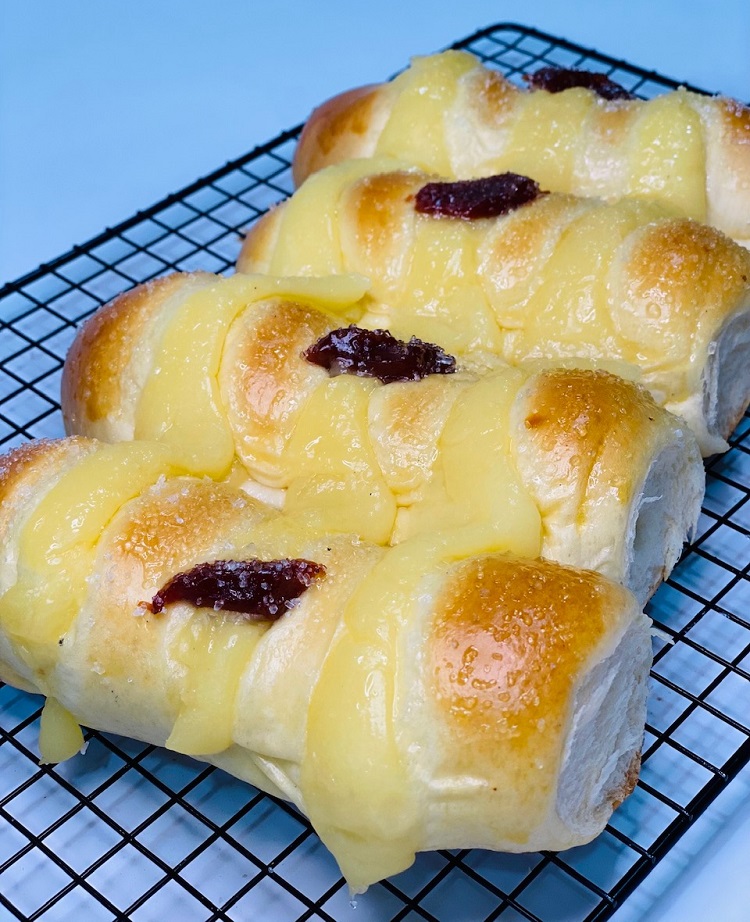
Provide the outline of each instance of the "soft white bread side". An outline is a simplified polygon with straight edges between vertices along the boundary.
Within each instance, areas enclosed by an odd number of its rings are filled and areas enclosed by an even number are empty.
[[[689,421],[705,453],[722,451],[718,437],[728,438],[742,418],[748,405],[750,369],[750,310],[743,304],[737,311],[726,318],[708,344],[708,356],[702,377],[702,393],[696,390],[693,394],[670,407],[671,411]]]
[[[84,326],[71,350],[64,372],[63,409],[69,431],[115,441],[145,433],[168,442],[191,470],[233,480],[254,495],[273,500],[287,512],[327,530],[352,531],[382,545],[455,528],[474,528],[489,549],[503,548],[597,570],[632,587],[643,604],[670,571],[699,514],[704,476],[699,450],[686,425],[656,405],[646,390],[602,371],[568,369],[531,373],[488,358],[484,368],[384,384],[371,377],[333,375],[306,360],[303,352],[341,323],[337,318],[302,300],[256,293],[250,278],[199,280],[184,275],[180,300],[180,276],[137,289],[111,303]],[[194,320],[199,313],[216,333],[227,311],[235,312],[220,339],[221,361],[201,369],[205,340]],[[192,371],[165,388],[166,351],[172,364]],[[196,413],[204,393],[216,395],[205,413]],[[651,519],[648,542],[641,537],[641,516]],[[660,493],[645,492],[658,478],[665,481]],[[216,455],[223,438],[227,452]]]
[[[417,197],[436,177],[416,169],[395,169],[392,160],[359,160],[321,170],[248,232],[237,264],[240,271],[312,275],[358,272],[372,280],[360,325],[389,328],[401,337],[416,335],[460,355],[486,349],[514,365],[533,359],[555,364],[584,363],[619,369],[647,386],[659,404],[687,419],[705,456],[726,450],[728,437],[750,401],[750,348],[747,330],[750,323],[750,253],[717,230],[667,213],[660,205],[627,199],[608,206],[599,200],[548,194],[495,217],[469,219],[419,211]]]
[[[712,224],[740,242],[750,242],[750,109],[733,99],[705,96],[679,89],[650,100],[600,98],[593,90],[577,87],[560,92],[522,90],[466,52],[452,51],[414,59],[411,66],[392,82],[352,90],[331,99],[312,113],[301,135],[293,166],[296,185],[321,168],[353,157],[394,156],[446,177],[471,178],[509,170],[532,176],[549,190],[614,200],[628,196],[654,199],[690,218]]]
[[[588,566],[626,584],[643,604],[652,595],[679,560],[686,538],[695,535],[705,483],[704,473],[695,442],[688,428],[679,420],[666,414],[673,424],[669,431],[659,427],[653,404],[641,388],[602,372],[553,371],[531,378],[513,409],[513,438],[524,483],[538,502],[545,528],[544,556],[566,563],[585,558]]]
[[[52,698],[47,722],[63,718],[168,747],[218,765],[274,794],[290,798],[307,813],[355,892],[410,865],[419,849],[474,845],[512,851],[565,848],[591,840],[635,783],[645,717],[645,691],[651,656],[649,624],[630,593],[597,574],[509,555],[476,555],[460,536],[412,541],[392,550],[365,544],[353,536],[316,535],[227,485],[179,473],[159,446],[137,443],[109,446],[78,439],[13,452],[0,469],[0,500],[14,515],[3,518],[0,539],[15,563],[5,568],[0,593],[0,675]],[[326,567],[277,620],[249,620],[230,603],[218,612],[211,598],[198,605],[178,595],[158,614],[145,605],[176,575],[217,560],[281,560],[300,557]]]

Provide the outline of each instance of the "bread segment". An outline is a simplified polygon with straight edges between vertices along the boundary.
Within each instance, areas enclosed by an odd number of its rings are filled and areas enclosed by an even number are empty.
[[[703,489],[703,472],[698,449],[686,426],[663,410],[638,386],[597,370],[532,371],[487,358],[480,367],[464,362],[454,374],[429,375],[421,380],[382,384],[372,377],[333,375],[304,359],[304,350],[342,322],[340,317],[303,297],[277,296],[256,288],[250,277],[235,276],[195,293],[190,277],[185,277],[183,301],[170,307],[170,331],[184,353],[202,356],[203,333],[193,322],[198,311],[217,318],[231,311],[233,319],[214,348],[222,354],[218,369],[193,364],[172,394],[154,370],[160,389],[149,387],[150,378],[128,398],[130,431],[139,432],[139,414],[147,413],[153,434],[178,454],[187,470],[216,477],[216,439],[204,413],[196,414],[202,394],[212,393],[215,418],[228,440],[219,475],[323,531],[353,532],[376,544],[395,544],[414,537],[459,529],[486,550],[506,550],[532,557],[541,554],[579,566],[598,569],[615,580],[638,584],[639,599],[645,601],[672,566],[696,523]],[[636,524],[645,506],[644,486],[651,469],[666,452],[682,472],[676,483],[647,501],[667,510],[678,489],[682,501],[676,511],[663,513],[675,524],[649,543],[643,570],[633,567]],[[96,389],[97,363],[85,363],[85,351],[104,352],[110,339],[96,336],[100,325],[96,318],[81,332],[65,370],[67,396]],[[69,432],[85,435],[92,431],[116,442],[122,417],[115,411],[110,429],[104,405],[101,417],[90,421],[86,402],[68,398],[63,406]],[[158,297],[142,334],[148,337],[163,307]],[[177,407],[183,407],[179,428],[165,425]],[[127,369],[131,358],[118,342],[118,361]],[[367,296],[345,311],[367,311]],[[132,339],[134,357],[146,351]],[[314,279],[320,291],[326,280]]]
[[[92,535],[86,561],[63,562],[64,576],[50,591],[72,586],[77,606],[62,631],[49,629],[33,651],[9,627],[6,599],[18,583],[9,573],[0,594],[0,672],[11,682],[22,663],[22,687],[46,693],[46,751],[64,753],[76,723],[165,746],[224,768],[270,793],[288,798],[307,814],[355,892],[410,866],[417,850],[477,846],[516,851],[565,848],[591,840],[634,783],[645,718],[644,695],[650,660],[649,622],[629,592],[597,574],[509,554],[478,554],[464,535],[427,536],[389,549],[368,544],[351,535],[322,535],[246,496],[234,487],[166,469],[156,482],[145,482],[135,465],[129,465],[119,510]],[[145,605],[174,573],[212,559],[276,559],[299,555],[323,565],[326,572],[277,621],[249,622],[229,609],[215,611],[178,600],[156,615]],[[63,521],[68,543],[75,540],[74,512],[85,492],[77,473],[87,461],[90,486],[104,490],[105,465],[91,467],[91,459],[106,459],[111,446],[76,438],[14,453],[5,465],[16,472],[0,484],[3,499],[23,520],[53,493],[69,498]],[[8,521],[1,536],[18,560],[18,575],[47,547],[28,546]],[[118,446],[137,460],[160,448],[137,442]],[[48,617],[32,600],[26,613],[31,622]]]
[[[438,177],[375,159],[333,166],[311,177],[288,201],[274,209],[270,234],[264,227],[262,247],[256,246],[251,227],[237,264],[240,272],[269,271],[276,274],[315,273],[311,266],[326,265],[338,273],[353,271],[372,279],[360,325],[389,328],[404,339],[414,334],[462,356],[486,350],[510,363],[580,364],[610,368],[642,382],[663,407],[684,417],[696,435],[704,456],[726,450],[728,435],[750,401],[750,357],[745,330],[750,309],[750,253],[715,229],[674,215],[655,202],[626,198],[614,204],[566,195],[547,194],[507,214],[472,220],[418,212],[415,206],[418,191]],[[324,214],[334,228],[324,254],[313,230]],[[721,361],[738,370],[731,387],[715,387]],[[292,250],[287,244],[287,234],[298,241]]]
[[[413,58],[411,66],[390,82],[343,93],[313,111],[302,133],[294,161],[294,176],[298,186],[315,171],[349,158],[384,155],[405,159],[424,170],[458,178],[470,178],[510,170],[531,176],[552,191],[616,200],[625,197],[645,197],[696,221],[710,223],[740,242],[750,241],[750,109],[724,96],[710,97],[681,89],[650,99],[602,99],[592,90],[576,87],[558,93],[521,89],[464,51],[448,51],[438,55]],[[427,97],[432,104],[422,106],[418,100]]]

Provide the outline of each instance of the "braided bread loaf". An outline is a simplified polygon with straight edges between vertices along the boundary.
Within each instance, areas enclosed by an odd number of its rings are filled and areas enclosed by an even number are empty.
[[[705,455],[727,449],[726,440],[750,401],[750,253],[716,230],[667,215],[660,206],[628,199],[611,206],[596,201],[549,194],[498,216],[470,220],[417,210],[421,193],[435,178],[415,169],[394,169],[392,162],[360,160],[323,170],[249,230],[238,263],[239,271],[295,275],[317,275],[360,272],[372,281],[362,326],[385,326],[401,336],[417,335],[459,354],[486,349],[514,364],[533,358],[557,364],[573,361],[611,367],[621,373],[635,375],[665,408],[687,419]]]
[[[648,623],[630,593],[600,576],[547,562],[473,553],[456,538],[419,539],[388,550],[345,535],[321,537],[226,484],[184,474],[166,447],[141,442],[111,445],[75,438],[27,445],[0,460],[0,537],[4,551],[0,580],[0,678],[21,688],[49,696],[43,717],[42,758],[69,757],[82,741],[76,722],[192,754],[294,803],[308,815],[355,892],[410,865],[417,850],[476,846],[513,851],[566,848],[592,839],[636,782],[644,722],[646,684],[651,652]],[[317,567],[317,576],[274,613],[275,582],[263,589],[263,610],[244,606],[242,581],[200,597],[166,591],[195,572],[216,574],[226,559],[237,574],[257,559]],[[160,614],[155,603],[170,596]]]
[[[632,99],[603,99],[593,90],[575,86],[562,92],[523,91],[464,51],[449,51],[442,54],[414,59],[411,67],[389,83],[349,91],[330,100],[312,114],[302,134],[295,156],[294,173],[297,184],[322,167],[354,157],[394,156],[441,175],[468,178],[510,170],[531,176],[549,190],[612,200],[631,196],[657,201],[685,216],[713,225],[739,241],[750,242],[750,109],[733,100],[678,90],[647,101]]]
[[[532,373],[495,362],[480,372],[465,366],[454,373],[383,384],[374,377],[332,375],[303,356],[303,352],[342,323],[331,311],[336,292],[359,296],[363,289],[352,278],[274,281],[239,275],[225,280],[208,274],[173,275],[129,292],[98,312],[80,331],[64,366],[62,405],[68,432],[108,440],[155,439],[172,446],[190,471],[232,481],[324,531],[350,531],[379,544],[396,543],[418,534],[464,529],[486,550],[505,549],[597,570],[627,584],[643,603],[675,563],[699,516],[704,471],[695,441],[682,422],[659,408],[642,388],[601,371],[555,370]],[[326,284],[332,285],[327,311],[321,309]],[[298,285],[296,297],[275,294]]]

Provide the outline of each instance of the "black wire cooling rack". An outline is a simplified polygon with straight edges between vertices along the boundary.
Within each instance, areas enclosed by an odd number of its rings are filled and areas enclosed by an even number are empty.
[[[615,814],[609,827],[593,844],[564,853],[507,856],[474,850],[421,855],[412,869],[369,890],[353,904],[330,856],[297,812],[220,772],[159,749],[100,733],[87,733],[88,753],[58,767],[38,766],[36,752],[41,699],[0,685],[0,919],[51,920],[228,920],[371,922],[376,920],[590,922],[607,918],[750,758],[750,551],[750,418],[745,417],[734,435],[730,452],[709,464],[707,495],[698,538],[653,602],[650,612],[659,628],[642,775],[636,791]],[[62,435],[58,399],[61,363],[79,322],[122,290],[173,270],[231,271],[243,229],[293,189],[289,165],[299,127],[288,132],[0,290],[0,442],[5,450],[29,438]],[[542,63],[600,69],[645,98],[677,85],[675,81],[524,27],[500,24],[457,43],[516,79]]]

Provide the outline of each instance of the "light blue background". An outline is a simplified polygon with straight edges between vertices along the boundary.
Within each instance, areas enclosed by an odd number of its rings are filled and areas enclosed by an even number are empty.
[[[750,4],[747,0],[701,3],[684,0],[630,0],[616,4],[589,0],[506,2],[463,0],[453,5],[395,0],[257,3],[250,0],[170,0],[119,2],[112,0],[1,0],[0,5],[0,282],[16,277],[112,225],[304,119],[314,104],[345,87],[384,78],[402,67],[411,54],[435,51],[480,27],[502,21],[522,22],[711,89],[750,99]]]
[[[463,0],[453,5],[385,0],[370,2],[270,3],[179,0],[115,2],[111,0],[37,0],[33,3],[0,0],[0,284],[23,274],[303,120],[314,105],[345,87],[383,79],[403,66],[411,54],[435,51],[483,26],[510,21],[523,23],[689,82],[750,101],[750,3],[746,0],[696,3],[689,0],[629,0],[625,2],[486,2]],[[747,922],[750,918],[750,770],[745,771],[616,915],[616,922]]]

